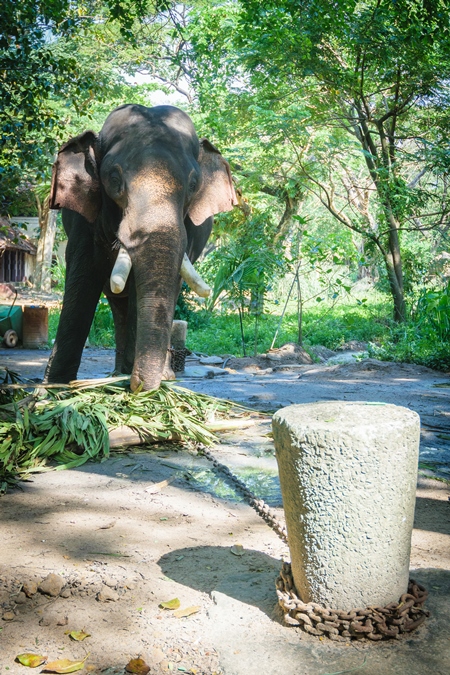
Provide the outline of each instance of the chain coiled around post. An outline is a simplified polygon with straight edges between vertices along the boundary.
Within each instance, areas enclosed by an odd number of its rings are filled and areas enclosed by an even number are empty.
[[[310,634],[319,636],[326,635],[332,640],[347,641],[351,639],[366,638],[375,641],[392,638],[399,638],[401,634],[411,632],[420,626],[430,613],[422,607],[429,594],[424,587],[410,579],[407,593],[403,594],[398,603],[393,602],[384,607],[375,606],[364,609],[353,609],[347,612],[323,607],[315,602],[303,603],[296,595],[290,563],[284,563],[276,584],[277,594],[280,605],[284,612],[285,622],[290,625],[298,626]]]
[[[192,353],[191,351],[185,348],[179,349],[169,348],[168,351],[170,354],[170,362],[172,370],[176,373],[182,373],[185,369],[185,365],[186,357]]]
[[[285,623],[301,628],[311,635],[326,636],[335,641],[344,641],[365,638],[375,641],[386,639],[398,639],[402,634],[411,632],[420,626],[431,612],[422,608],[429,594],[423,586],[411,579],[406,593],[402,595],[398,603],[393,602],[384,607],[376,606],[358,610],[342,611],[326,608],[314,602],[304,603],[297,596],[290,563],[284,562],[279,576],[276,581],[276,590],[279,604],[284,613]],[[199,453],[205,456],[245,498],[250,506],[271,526],[284,543],[288,544],[286,525],[279,520],[276,515],[262,499],[258,499],[239,478],[232,473],[229,468],[218,461],[204,446],[199,446]]]

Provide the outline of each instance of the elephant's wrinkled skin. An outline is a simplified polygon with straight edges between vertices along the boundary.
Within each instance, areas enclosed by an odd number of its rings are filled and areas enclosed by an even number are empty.
[[[213,214],[233,208],[236,198],[228,165],[217,150],[206,139],[199,141],[190,118],[183,111],[171,106],[146,107],[132,104],[119,107],[109,115],[99,135],[89,131],[71,140],[62,147],[54,167],[51,201],[51,208],[63,208],[63,223],[68,236],[66,283],[62,312],[55,343],[46,372],[47,382],[67,382],[76,378],[84,346],[102,289],[107,293],[113,313],[116,335],[116,370],[131,373],[131,388],[154,389],[166,375],[165,365],[175,304],[180,288],[180,268],[184,253],[194,262],[199,256],[211,231]],[[114,296],[109,289],[109,279],[120,244],[128,251],[133,266],[124,294]]]

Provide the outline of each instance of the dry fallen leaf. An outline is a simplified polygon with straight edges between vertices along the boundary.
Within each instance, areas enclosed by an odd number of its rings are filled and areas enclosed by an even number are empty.
[[[146,675],[150,672],[150,667],[146,664],[144,660],[140,658],[136,659],[132,659],[125,667],[126,672],[131,673],[135,675]]]
[[[158,483],[153,484],[144,489],[144,492],[153,493],[161,491],[163,488],[167,487],[170,483],[174,481],[176,477],[175,474],[167,479],[162,481]]]
[[[45,656],[29,653],[24,653],[16,656],[16,661],[25,666],[32,667],[32,668],[37,667],[43,664],[47,660],[47,656]]]
[[[166,602],[161,602],[159,605],[160,608],[171,610],[177,610],[180,606],[180,600],[177,598],[175,598],[171,600]]]
[[[67,659],[63,659],[46,664],[45,668],[40,672],[48,672],[52,673],[63,674],[62,675],[75,672],[83,669],[85,662],[89,655],[89,653],[83,660],[79,661],[71,661]]]
[[[180,618],[187,617],[193,614],[198,612],[202,608],[199,606],[191,606],[184,609],[180,609],[175,611],[174,614],[175,617]]]
[[[88,637],[92,636],[83,630],[81,631],[66,631],[65,634],[75,641],[82,641]]]
[[[237,556],[243,556],[245,552],[243,546],[240,544],[236,544],[230,548],[231,553]]]
[[[99,527],[98,529],[109,529],[115,526],[116,522],[117,521],[111,521],[110,523]]]

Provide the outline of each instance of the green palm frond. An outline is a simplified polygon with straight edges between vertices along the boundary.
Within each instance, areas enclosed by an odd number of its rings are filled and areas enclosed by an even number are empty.
[[[76,382],[60,389],[37,389],[32,397],[28,396],[29,407],[16,400],[0,406],[0,491],[19,477],[23,478],[34,472],[79,466],[90,460],[100,461],[110,455],[109,433],[120,426],[127,426],[137,431],[142,438],[150,441],[171,439],[175,436],[184,444],[202,443],[210,446],[217,438],[208,428],[207,423],[216,417],[242,414],[244,409],[233,403],[187,390],[171,383],[163,382],[159,389],[135,394],[128,389],[128,378],[112,378],[108,380]],[[5,389],[18,385],[2,385]]]

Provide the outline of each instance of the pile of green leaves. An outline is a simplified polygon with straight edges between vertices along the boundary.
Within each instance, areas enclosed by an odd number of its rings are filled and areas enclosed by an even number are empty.
[[[128,387],[128,380],[115,378],[94,386],[91,380],[85,385],[79,383],[60,389],[35,389],[31,395],[25,397],[25,389],[5,385],[1,391],[0,420],[0,491],[4,491],[9,484],[34,472],[77,467],[89,460],[100,461],[110,455],[109,432],[123,425],[136,430],[143,439],[166,441],[175,435],[183,443],[190,444],[201,443],[209,445],[217,438],[205,425],[215,414],[225,414],[231,411],[233,403],[196,393],[172,384],[162,383],[159,389],[146,392],[132,393]],[[50,459],[55,466],[46,465]]]

